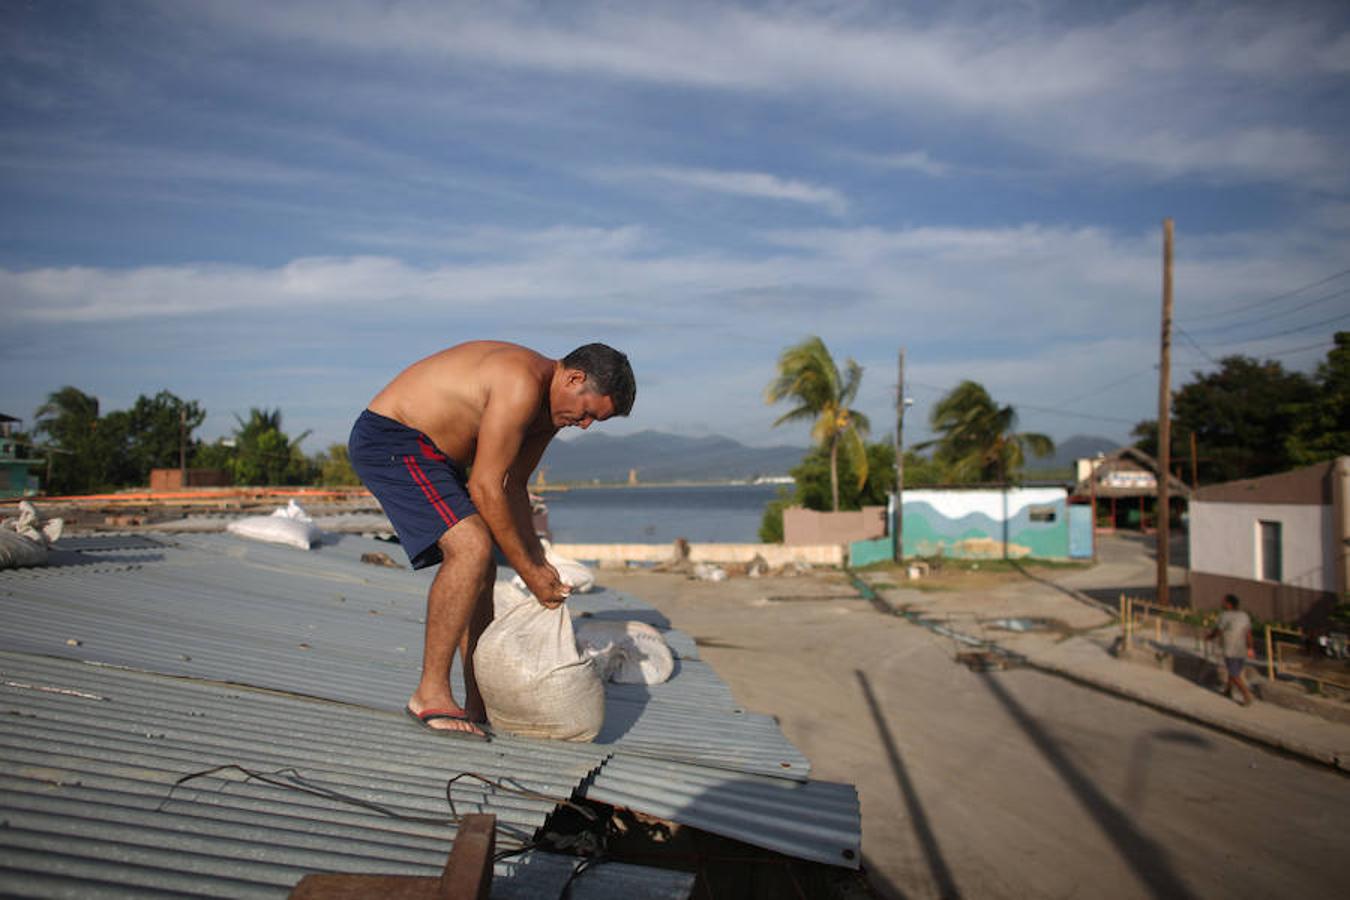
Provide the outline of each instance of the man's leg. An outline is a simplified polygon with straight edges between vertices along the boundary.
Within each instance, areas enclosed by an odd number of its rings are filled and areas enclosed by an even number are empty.
[[[1249,688],[1245,682],[1244,674],[1240,672],[1229,680],[1237,686],[1243,698],[1243,705],[1250,705],[1253,701],[1253,696]]]
[[[414,713],[435,709],[464,714],[475,720],[483,719],[483,706],[472,671],[472,651],[491,618],[492,606],[492,585],[495,575],[491,554],[492,539],[480,517],[474,515],[462,520],[445,532],[437,543],[444,556],[428,595],[423,662],[420,682],[408,705]],[[462,653],[467,691],[464,707],[456,703],[451,693],[449,677],[454,654],[457,649]],[[448,719],[436,719],[427,723],[435,728],[446,728],[481,733],[480,729],[466,723]]]

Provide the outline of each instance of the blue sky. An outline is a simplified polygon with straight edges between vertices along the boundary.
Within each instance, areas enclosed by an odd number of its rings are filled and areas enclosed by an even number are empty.
[[[407,363],[463,339],[511,339],[557,357],[592,339],[626,350],[640,379],[633,417],[601,426],[614,435],[646,429],[729,436],[753,444],[807,442],[805,428],[769,428],[781,410],[762,402],[779,351],[811,333],[866,367],[860,403],[880,436],[892,428],[898,349],[907,351],[908,441],[925,438],[928,412],[944,390],[969,377],[1020,410],[1023,429],[1125,438],[1134,422],[1156,415],[1162,218],[1176,219],[1176,387],[1230,352],[1271,358],[1308,371],[1350,321],[1350,13],[1345,4],[706,2],[165,2],[4,2],[0,15],[0,410],[29,420],[47,394],[69,383],[97,396],[108,411],[165,388],[208,408],[203,437],[226,435],[251,406],[277,408],[311,453],[341,439],[365,402]]]

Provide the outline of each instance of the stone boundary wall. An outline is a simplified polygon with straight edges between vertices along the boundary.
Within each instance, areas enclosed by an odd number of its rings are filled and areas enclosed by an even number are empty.
[[[846,561],[845,546],[841,544],[802,546],[789,546],[774,544],[691,543],[689,559],[693,562],[748,563],[758,554],[772,567],[797,562],[810,565],[842,567]],[[595,560],[601,563],[644,562],[648,564],[673,560],[675,554],[672,544],[554,544],[553,549],[559,554],[581,561]]]

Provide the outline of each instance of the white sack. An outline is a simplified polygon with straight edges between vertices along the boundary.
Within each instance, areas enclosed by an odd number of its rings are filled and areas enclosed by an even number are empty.
[[[226,531],[245,538],[286,545],[308,550],[322,536],[322,531],[313,524],[313,520],[293,498],[286,507],[277,509],[270,516],[253,516],[234,520],[227,525]]]
[[[25,500],[18,504],[19,516],[12,518],[7,518],[0,522],[0,569],[39,566],[47,564],[47,547],[61,537],[64,521],[59,518],[45,521],[33,505]]]
[[[46,565],[48,554],[45,544],[26,537],[8,528],[0,528],[0,569],[40,566]]]
[[[595,577],[590,568],[579,562],[555,552],[550,543],[545,540],[541,542],[545,552],[546,561],[557,570],[561,582],[572,589],[572,593],[583,593],[591,591],[595,585]],[[520,590],[529,592],[523,579],[518,574],[512,582]]]
[[[580,653],[593,658],[604,680],[632,684],[660,684],[668,680],[674,669],[674,656],[659,631],[646,623],[634,621],[619,622],[583,619],[575,624],[575,633]]]
[[[493,592],[499,611],[478,642],[474,655],[474,672],[492,729],[521,736],[574,741],[590,741],[600,732],[604,717],[604,691],[601,679],[590,659],[579,653],[569,613],[564,605],[548,610],[530,594],[507,587]]]

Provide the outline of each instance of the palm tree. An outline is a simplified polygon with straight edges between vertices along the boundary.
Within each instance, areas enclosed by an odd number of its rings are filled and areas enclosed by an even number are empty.
[[[821,338],[813,336],[783,351],[778,361],[776,378],[766,391],[766,401],[771,404],[786,400],[793,400],[797,405],[774,422],[774,427],[789,422],[813,419],[812,438],[829,453],[833,510],[839,511],[838,475],[838,452],[842,443],[852,455],[860,489],[867,477],[868,471],[863,439],[870,427],[866,416],[851,408],[860,386],[863,368],[851,358],[847,360],[842,374]]]
[[[941,463],[950,479],[957,482],[994,481],[1006,483],[1010,476],[1016,477],[1024,462],[1026,449],[1036,456],[1046,456],[1054,452],[1054,443],[1048,436],[1039,433],[1015,431],[1017,418],[1014,407],[997,405],[983,386],[967,379],[943,397],[930,414],[930,424],[939,437],[916,446],[919,450],[935,445],[934,460]]]
[[[114,455],[99,445],[99,400],[72,386],[66,386],[48,395],[46,402],[36,410],[34,432],[46,437],[46,446],[42,448],[48,463],[44,487],[49,494],[71,494],[88,492],[102,485],[110,458]]]
[[[44,434],[60,448],[71,450],[95,430],[99,417],[99,400],[72,386],[67,386],[48,395],[47,401],[35,412],[35,431]]]

